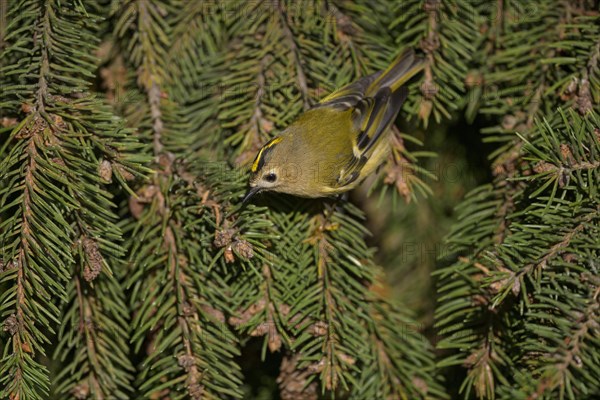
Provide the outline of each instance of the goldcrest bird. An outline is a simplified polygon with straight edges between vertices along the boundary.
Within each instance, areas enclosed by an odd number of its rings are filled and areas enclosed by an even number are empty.
[[[314,198],[335,195],[348,191],[356,186],[382,163],[390,151],[389,140],[390,128],[408,94],[405,83],[423,68],[422,60],[416,57],[413,50],[406,50],[387,69],[362,78],[332,93],[301,115],[282,132],[264,145],[259,151],[252,165],[248,191],[242,202],[245,202],[258,192],[267,191],[286,193],[302,197]]]

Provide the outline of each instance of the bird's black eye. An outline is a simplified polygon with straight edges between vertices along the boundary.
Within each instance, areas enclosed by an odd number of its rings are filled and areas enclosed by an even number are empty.
[[[276,174],[271,172],[265,175],[264,180],[271,183],[275,182],[277,178]]]

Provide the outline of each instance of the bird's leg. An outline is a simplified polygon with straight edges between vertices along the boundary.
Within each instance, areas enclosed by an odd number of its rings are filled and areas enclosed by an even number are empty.
[[[339,211],[337,212],[343,213],[343,208],[341,207],[341,203],[344,202],[348,201],[349,197],[348,192],[344,192],[346,193],[339,194],[334,197],[332,202],[327,201],[325,204],[324,214],[329,217],[335,211]]]

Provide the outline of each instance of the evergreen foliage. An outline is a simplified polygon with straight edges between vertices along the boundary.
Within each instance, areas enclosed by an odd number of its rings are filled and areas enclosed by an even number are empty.
[[[0,397],[14,400],[57,398],[128,398],[437,399],[453,398],[584,399],[600,396],[599,257],[600,183],[600,9],[597,1],[355,1],[333,0],[195,1],[173,0],[0,0]],[[413,83],[401,117],[390,144],[394,150],[379,175],[369,180],[370,198],[300,200],[286,195],[265,195],[244,208],[239,204],[247,184],[246,167],[261,145],[331,90],[384,67],[407,45],[420,50],[426,59],[425,73]],[[409,260],[381,239],[386,267],[404,280],[395,295],[367,240],[369,221],[355,202],[381,217],[395,216],[375,237],[400,231],[399,240],[431,247],[454,220],[446,241],[450,251],[436,269],[437,290],[427,277],[436,264],[418,258]],[[461,183],[447,181],[421,143],[437,143],[441,158],[467,169],[472,158],[447,144],[466,140],[455,124],[474,123],[491,150],[490,179],[469,193],[452,216],[448,211],[483,167],[476,164]],[[265,385],[248,381],[240,355],[259,337],[263,370],[269,352],[281,355],[278,376]],[[398,299],[419,310],[421,321],[430,322],[435,289],[438,301],[435,311],[438,353],[434,351],[415,318]],[[379,203],[392,211],[376,210]]]
[[[443,337],[438,347],[455,350],[441,362],[441,366],[463,365],[468,371],[459,391],[467,398],[472,391],[479,398],[520,398],[569,399],[592,398],[600,393],[596,373],[599,347],[597,266],[598,252],[598,198],[596,192],[598,168],[598,56],[599,34],[598,4],[542,1],[533,3],[499,2],[496,7],[480,6],[479,11],[485,27],[484,44],[474,58],[477,69],[472,71],[473,82],[486,84],[473,87],[467,112],[480,112],[493,117],[494,125],[482,130],[497,147],[492,154],[494,181],[472,191],[458,209],[458,220],[447,240],[460,256],[455,264],[437,272],[441,280],[437,325]]]
[[[0,397],[16,399],[47,399],[50,383],[46,366],[40,362],[48,343],[55,343],[56,359],[69,359],[55,387],[57,392],[88,391],[96,396],[119,395],[130,388],[130,379],[133,368],[129,359],[126,335],[128,313],[122,287],[114,273],[125,254],[121,241],[122,232],[115,224],[117,219],[113,193],[127,188],[126,180],[144,175],[146,158],[136,154],[139,148],[134,133],[126,129],[106,104],[89,91],[88,80],[93,77],[96,66],[92,51],[97,40],[89,26],[96,20],[78,2],[67,8],[55,2],[21,1],[11,5],[8,30],[4,39],[9,43],[3,53],[1,104],[4,115],[2,134],[7,135],[2,146],[0,195],[2,199],[0,244],[2,253],[0,309],[5,335],[0,370],[2,385]],[[108,186],[113,179],[118,185]]]

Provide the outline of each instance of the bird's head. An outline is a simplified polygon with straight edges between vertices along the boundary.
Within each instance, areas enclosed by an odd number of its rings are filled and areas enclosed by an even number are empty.
[[[291,140],[285,136],[279,136],[272,139],[263,146],[259,151],[251,167],[251,175],[249,181],[249,189],[243,201],[244,202],[248,201],[251,197],[260,192],[267,191],[271,191],[289,193],[295,193],[298,183],[298,174],[294,172],[296,163],[294,162],[296,152],[293,151]]]

